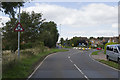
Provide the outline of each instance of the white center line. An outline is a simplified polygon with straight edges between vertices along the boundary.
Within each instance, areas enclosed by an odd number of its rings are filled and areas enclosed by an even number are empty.
[[[74,62],[70,59],[70,60],[72,63]]]
[[[79,69],[75,63],[74,65],[78,70],[78,71],[82,73],[87,80],[89,80],[87,76],[82,72],[83,71]]]
[[[84,75],[84,76],[88,80],[90,79],[82,72],[82,70],[75,64],[74,65],[81,74]],[[70,56],[68,56],[69,60],[73,63],[73,61],[70,59]],[[70,55],[72,55],[77,53],[74,53]],[[80,52],[79,52],[80,53]],[[77,54],[78,54],[78,53]]]
[[[89,80],[87,76],[85,75],[83,76]]]
[[[70,56],[67,57],[70,58]]]

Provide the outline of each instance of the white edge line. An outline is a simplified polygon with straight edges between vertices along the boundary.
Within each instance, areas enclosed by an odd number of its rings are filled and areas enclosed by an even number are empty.
[[[107,65],[100,62],[91,57],[92,52],[91,54],[90,52],[89,56],[92,60],[105,66],[117,71],[120,71],[120,70],[117,69]]]
[[[31,77],[37,70],[48,57],[54,54],[57,54],[55,53],[51,54],[50,54],[44,58],[45,59],[41,62],[40,63],[37,67],[28,78],[27,80],[29,80],[30,77],[31,79]]]

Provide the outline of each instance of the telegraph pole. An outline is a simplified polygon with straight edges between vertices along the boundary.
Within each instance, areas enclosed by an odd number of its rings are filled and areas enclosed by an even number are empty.
[[[20,59],[20,31],[18,31],[18,59]],[[20,4],[19,6],[19,17],[18,20],[20,24]]]

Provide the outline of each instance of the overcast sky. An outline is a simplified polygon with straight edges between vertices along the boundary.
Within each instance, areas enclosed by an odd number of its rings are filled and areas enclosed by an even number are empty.
[[[42,13],[44,19],[45,17],[46,21],[54,21],[57,25],[57,27],[60,33],[60,23],[61,25],[61,37],[65,38],[63,39],[70,38],[71,38],[75,36],[81,36],[88,37],[92,36],[95,37],[106,36],[104,37],[117,36],[118,34],[118,3],[116,2],[106,2],[102,3],[100,2],[96,3],[92,2],[73,2],[75,3],[69,2],[51,2],[47,3],[37,2],[33,2],[29,3],[25,3],[25,6],[20,10],[24,11],[31,12],[33,11],[37,13]],[[4,23],[9,20],[9,17],[3,13],[0,13],[0,18],[2,18],[2,22]],[[1,23],[0,26],[1,27],[2,27]],[[24,29],[24,26],[23,27]]]

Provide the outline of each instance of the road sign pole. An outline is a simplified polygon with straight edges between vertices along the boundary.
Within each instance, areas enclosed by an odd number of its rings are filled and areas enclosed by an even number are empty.
[[[18,59],[20,59],[20,32],[18,30]],[[19,24],[20,22],[20,4],[19,6]]]

